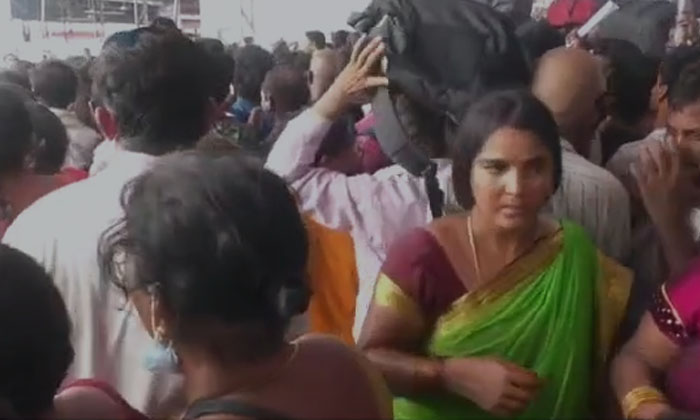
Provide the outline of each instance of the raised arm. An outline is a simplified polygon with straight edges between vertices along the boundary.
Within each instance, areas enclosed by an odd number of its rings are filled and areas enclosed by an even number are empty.
[[[693,174],[697,172],[682,164],[680,152],[673,142],[665,141],[659,141],[642,147],[639,161],[632,167],[643,202],[659,236],[665,257],[669,265],[672,279],[685,270],[688,264],[698,254],[698,250],[689,221],[691,204],[698,194],[693,182]]]

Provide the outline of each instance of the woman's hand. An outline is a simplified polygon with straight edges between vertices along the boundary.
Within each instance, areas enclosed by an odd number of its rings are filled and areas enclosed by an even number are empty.
[[[330,120],[334,120],[344,112],[348,106],[365,102],[370,91],[380,86],[388,86],[388,80],[385,76],[378,74],[379,64],[384,54],[384,45],[381,38],[375,38],[366,43],[366,37],[362,37],[355,45],[349,63],[339,75],[326,93],[313,105],[318,114]]]
[[[488,412],[502,416],[511,416],[516,415],[524,411],[535,397],[542,386],[542,382],[535,373],[509,362],[493,358],[462,358],[458,359],[448,359],[443,362],[442,377],[445,389],[453,393],[469,399]]]

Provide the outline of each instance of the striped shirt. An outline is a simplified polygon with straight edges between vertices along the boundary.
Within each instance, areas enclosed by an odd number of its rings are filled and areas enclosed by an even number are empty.
[[[557,218],[568,219],[581,225],[589,234],[600,250],[610,257],[624,263],[629,255],[631,245],[630,220],[630,203],[628,194],[623,185],[608,171],[592,163],[577,153],[571,144],[562,139],[562,155],[563,173],[561,185],[552,198],[548,210]]]

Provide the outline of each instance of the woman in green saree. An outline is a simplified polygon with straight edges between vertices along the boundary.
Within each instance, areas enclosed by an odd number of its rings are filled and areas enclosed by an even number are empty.
[[[582,228],[566,221],[553,221],[540,213],[560,181],[562,168],[560,144],[556,124],[546,107],[526,91],[495,92],[473,105],[459,130],[454,147],[453,181],[458,199],[468,213],[445,217],[412,232],[393,246],[383,267],[359,344],[371,361],[382,370],[395,395],[394,407],[396,419],[486,419],[506,416],[525,419],[553,419],[584,418],[592,413],[594,383],[600,378],[616,330],[624,311],[631,278],[627,270],[600,254]]]

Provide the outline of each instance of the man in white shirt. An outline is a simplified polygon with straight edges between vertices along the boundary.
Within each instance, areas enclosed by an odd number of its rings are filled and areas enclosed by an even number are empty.
[[[78,78],[74,70],[67,64],[61,61],[49,60],[38,65],[31,74],[32,89],[42,103],[48,107],[61,121],[65,127],[69,138],[69,143],[64,166],[85,170],[89,168],[92,162],[94,150],[103,138],[98,133],[81,122],[73,111],[67,109],[75,101],[78,89]]]
[[[147,169],[161,155],[174,150],[191,147],[207,131],[213,110],[210,101],[211,85],[206,72],[207,57],[194,43],[177,32],[165,33],[139,29],[106,46],[95,64],[94,83],[96,121],[107,138],[119,142],[118,147],[104,169],[85,181],[69,186],[41,199],[19,216],[3,238],[6,243],[32,256],[51,274],[66,302],[73,324],[73,340],[76,356],[68,378],[94,378],[109,383],[135,408],[154,418],[163,418],[168,414],[169,397],[179,397],[180,379],[174,375],[149,372],[142,364],[144,353],[152,344],[152,339],[123,293],[102,278],[98,250],[102,234],[121,219],[123,212],[119,202],[122,191],[129,181]]]
[[[372,174],[349,176],[321,167],[314,167],[316,155],[323,139],[333,121],[349,107],[354,96],[369,87],[385,84],[387,79],[358,72],[352,63],[340,75],[329,89],[314,106],[289,123],[269,154],[266,166],[288,181],[300,196],[302,211],[310,213],[316,221],[331,228],[351,232],[355,245],[359,282],[354,329],[353,334],[357,337],[364,321],[373,292],[375,281],[389,247],[399,236],[412,228],[424,225],[432,219],[428,198],[423,179],[413,176],[400,166],[394,165]],[[451,165],[447,160],[438,161],[437,177],[441,187],[448,197],[453,197],[451,185]],[[378,60],[380,55],[373,54],[374,59]]]
[[[605,91],[605,81],[602,64],[591,54],[583,50],[560,48],[547,53],[540,59],[533,83],[533,92],[552,112],[559,127],[562,138],[563,174],[561,186],[552,198],[550,209],[555,216],[569,219],[583,226],[600,249],[609,256],[624,263],[630,251],[630,207],[628,195],[621,183],[611,174],[604,169],[588,161],[584,156],[588,156],[596,128],[604,116],[600,107]]]

